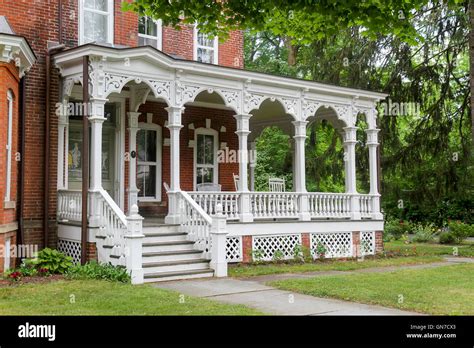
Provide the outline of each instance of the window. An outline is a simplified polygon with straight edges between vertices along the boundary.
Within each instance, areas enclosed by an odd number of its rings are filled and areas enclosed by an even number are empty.
[[[13,106],[13,96],[12,92],[8,89],[7,96],[7,118],[8,116],[7,125],[7,132],[6,155],[6,182],[5,199],[6,203],[10,201],[11,189],[11,175],[12,163],[11,165],[12,159],[12,140]]]
[[[142,129],[139,130],[137,134],[137,187],[139,190],[138,199],[142,201],[147,200],[161,200],[161,152],[161,129],[156,125],[147,123],[149,124],[138,124]]]
[[[162,49],[162,24],[160,19],[156,21],[148,17],[140,17],[139,22],[138,32],[139,46],[143,46],[148,45],[152,46],[160,50]]]
[[[114,2],[113,0],[79,0],[80,7],[79,30],[79,44],[85,44],[90,42],[107,43],[113,43],[113,24]]]
[[[208,183],[218,183],[217,147],[217,131],[210,129],[203,129],[196,129],[195,142],[195,184]]]
[[[195,25],[194,32],[194,60],[201,62],[214,64],[218,64],[218,41],[217,37],[212,38],[205,34],[200,32]]]

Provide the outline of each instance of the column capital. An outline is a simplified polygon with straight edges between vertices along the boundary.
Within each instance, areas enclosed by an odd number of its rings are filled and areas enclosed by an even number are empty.
[[[141,114],[140,112],[127,112],[127,116],[129,117],[129,129],[138,128],[138,119]]]
[[[97,98],[91,97],[88,104],[88,112],[89,116],[88,117],[90,122],[93,123],[102,123],[107,119],[104,117],[105,113],[105,103],[109,100],[105,98]]]
[[[373,128],[375,129],[368,129],[365,131],[367,135],[367,145],[370,146],[377,146],[378,144],[378,134],[380,130],[381,129],[377,129]]]
[[[343,134],[344,138],[343,142],[345,143],[343,144],[354,144],[358,141],[357,140],[356,134],[358,127],[354,126],[350,126],[346,127],[343,127],[344,132]]]
[[[301,138],[305,139],[306,137],[306,126],[308,123],[308,121],[296,120],[291,122],[294,126],[295,131],[295,135],[293,137],[295,140],[299,138],[301,139]]]
[[[242,135],[246,135],[250,134],[249,125],[249,119],[253,116],[250,114],[237,114],[233,116],[236,120],[237,126],[237,130],[235,133],[240,136]]]
[[[183,113],[185,109],[184,107],[170,106],[171,107],[166,107],[165,109],[168,113],[168,124],[166,127],[169,129],[178,129],[182,128],[181,119],[182,113]]]

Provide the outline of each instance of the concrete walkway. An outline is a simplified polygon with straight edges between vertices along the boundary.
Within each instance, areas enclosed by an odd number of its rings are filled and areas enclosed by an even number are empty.
[[[444,262],[440,262],[428,264],[400,266],[396,267],[380,267],[344,272],[338,271],[272,275],[248,278],[240,280],[233,278],[213,278],[155,283],[154,286],[165,289],[173,290],[186,295],[201,297],[232,304],[242,304],[257,309],[266,314],[279,315],[421,315],[418,313],[405,311],[374,305],[369,305],[333,299],[320,298],[276,289],[263,284],[268,281],[285,279],[306,278],[323,275],[376,272],[390,272],[403,269],[416,269],[431,268],[468,262],[473,263],[474,258],[446,257]]]

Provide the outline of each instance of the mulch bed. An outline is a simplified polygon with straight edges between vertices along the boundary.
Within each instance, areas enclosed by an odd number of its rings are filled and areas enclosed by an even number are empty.
[[[0,279],[0,288],[5,287],[9,287],[16,286],[24,284],[28,284],[47,283],[60,280],[64,280],[65,279],[64,275],[51,275],[49,276],[44,276],[26,277],[22,277],[20,281],[14,281],[7,279]]]

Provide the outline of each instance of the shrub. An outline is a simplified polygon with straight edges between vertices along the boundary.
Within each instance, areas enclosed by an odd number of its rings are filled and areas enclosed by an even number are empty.
[[[274,261],[278,262],[283,260],[284,258],[284,253],[280,250],[276,250],[273,255],[272,257],[273,261]]]
[[[62,274],[66,272],[69,268],[73,267],[72,258],[58,251],[49,248],[45,248],[38,253],[37,258],[30,262],[33,264],[36,270],[43,269],[47,270],[51,274]]]
[[[22,275],[26,277],[33,276],[37,275],[38,271],[36,268],[34,263],[32,259],[24,259],[18,270]]]
[[[109,264],[100,264],[95,261],[91,261],[83,265],[76,265],[72,267],[67,271],[66,276],[72,279],[92,279],[113,281],[127,283],[130,281],[130,276],[127,271],[124,267],[116,266]]]
[[[449,226],[449,230],[453,237],[456,243],[461,243],[461,242],[472,234],[474,234],[474,226],[470,225],[460,222],[451,222],[447,225]]]
[[[318,242],[316,249],[316,253],[317,255],[320,259],[324,259],[326,252],[327,251],[325,245],[320,242]]]
[[[397,220],[389,220],[385,223],[384,230],[384,234],[388,240],[394,239],[395,240],[399,240],[402,236],[405,233],[409,231],[409,225],[405,223],[401,222]]]
[[[263,262],[264,254],[263,250],[257,249],[253,251],[252,252],[252,260],[256,263],[260,263],[262,260]]]
[[[413,232],[414,232],[413,242],[420,242],[422,243],[432,241],[434,238],[436,231],[433,225],[431,224],[425,225],[419,224],[414,228]]]
[[[439,240],[440,244],[454,244],[455,242],[455,238],[452,233],[448,232],[444,232],[440,235]]]

